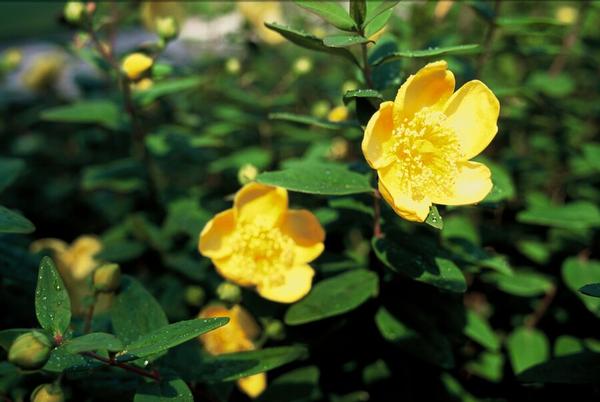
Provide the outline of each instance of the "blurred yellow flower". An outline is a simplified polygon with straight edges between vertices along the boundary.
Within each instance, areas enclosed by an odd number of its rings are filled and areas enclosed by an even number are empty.
[[[569,25],[574,23],[577,18],[578,12],[577,8],[570,6],[560,6],[556,11],[555,15],[557,20],[561,23],[565,25]]]
[[[169,17],[173,19],[177,27],[181,27],[185,19],[185,15],[186,11],[182,2],[172,1],[143,1],[141,4],[140,13],[143,25],[150,31],[157,31],[158,27],[159,27],[158,20],[162,18],[163,19]]]
[[[217,270],[223,277],[241,286],[255,287],[259,294],[266,299],[283,303],[293,303],[310,292],[314,270],[307,264],[319,256],[324,248],[325,233],[316,217],[308,210],[288,210],[288,195],[286,189],[264,185],[257,183],[248,183],[235,196],[233,208],[220,213],[207,223],[200,235],[199,250],[201,254],[211,259]]]
[[[454,3],[454,0],[438,0],[435,7],[434,12],[434,16],[437,21],[440,21],[444,19],[449,12],[452,7]]]
[[[10,48],[5,51],[2,55],[2,66],[6,68],[7,70],[11,70],[17,67],[21,62],[23,58],[22,52],[17,48]]]
[[[88,235],[83,235],[74,240],[71,246],[62,240],[50,238],[37,240],[31,244],[30,248],[33,253],[44,250],[48,250],[52,251],[52,256],[68,291],[71,301],[71,308],[74,315],[83,315],[85,312],[85,306],[84,299],[93,295],[93,291],[91,287],[91,282],[89,279],[95,268],[100,265],[100,261],[95,258],[96,254],[101,251],[102,245],[98,238]],[[112,299],[112,295],[99,295],[96,305],[95,312],[101,312],[107,309]]]
[[[478,80],[469,81],[454,93],[455,79],[444,60],[429,64],[410,77],[400,88],[394,101],[383,102],[367,124],[362,143],[363,153],[370,166],[378,172],[380,192],[396,213],[408,220],[423,222],[426,218],[432,203],[447,205],[465,205],[479,202],[488,194],[492,187],[490,170],[484,165],[470,160],[484,150],[497,133],[497,122],[500,107],[497,99],[487,86]]]
[[[264,24],[266,22],[282,22],[282,15],[281,4],[277,1],[238,1],[237,4],[238,9],[243,16],[248,20],[261,40],[269,44],[274,45],[281,43],[285,40],[281,35],[267,28]]]
[[[52,86],[58,78],[66,63],[65,58],[62,54],[51,52],[38,56],[24,72],[22,78],[24,86],[35,91],[40,91]]]
[[[122,67],[123,71],[129,79],[134,80],[141,78],[144,73],[153,65],[153,59],[150,57],[142,53],[134,53],[129,55],[123,60]]]
[[[347,119],[349,114],[348,109],[344,106],[340,105],[335,107],[328,113],[327,118],[329,121],[334,122],[339,122],[343,121]]]
[[[131,85],[132,90],[137,91],[144,91],[150,89],[154,84],[153,80],[149,78],[144,78],[136,82],[132,82]]]
[[[199,314],[199,318],[227,317],[230,319],[228,324],[216,330],[204,334],[199,337],[206,351],[212,355],[216,355],[254,350],[256,348],[253,340],[257,338],[260,333],[260,329],[258,325],[251,315],[244,309],[240,305],[236,305],[229,309],[221,305],[210,305],[203,309]],[[240,379],[237,383],[240,389],[250,397],[255,398],[265,390],[266,386],[266,373],[261,373]]]

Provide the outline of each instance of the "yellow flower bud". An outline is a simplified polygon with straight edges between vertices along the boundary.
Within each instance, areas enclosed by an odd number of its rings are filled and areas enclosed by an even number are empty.
[[[136,82],[132,82],[131,85],[131,89],[134,91],[144,91],[149,89],[154,85],[154,81],[152,79],[148,78],[144,78]]]
[[[300,57],[294,62],[293,69],[295,73],[299,75],[303,75],[308,73],[312,70],[313,64],[312,65],[312,60],[306,57]]]
[[[119,264],[108,264],[101,266],[94,271],[93,278],[93,285],[95,290],[99,292],[108,293],[114,292],[120,286],[121,278],[121,272]]]
[[[239,183],[243,185],[253,181],[255,180],[259,172],[257,168],[254,165],[250,164],[245,164],[239,169],[238,174],[238,179]]]
[[[67,21],[73,24],[77,24],[81,23],[86,11],[86,5],[82,2],[75,1],[67,2],[64,8],[64,16]]]
[[[349,114],[348,109],[344,106],[339,105],[341,106],[337,106],[331,110],[328,114],[327,119],[332,122],[339,122],[343,121],[347,119]]]
[[[2,57],[2,63],[4,67],[8,70],[12,70],[18,66],[21,62],[23,57],[22,56],[22,52],[18,49],[13,48],[5,51]]]
[[[31,395],[30,402],[62,402],[65,400],[63,391],[59,385],[55,384],[42,384],[35,388]]]
[[[190,305],[195,307],[199,307],[204,304],[206,296],[205,292],[203,288],[199,286],[188,286],[185,290],[184,297],[185,301]]]
[[[33,331],[21,335],[15,339],[9,350],[8,356],[8,360],[12,363],[21,368],[29,370],[35,370],[43,367],[49,358],[52,346],[51,342],[42,332]]]
[[[557,20],[561,23],[565,25],[569,25],[574,23],[577,17],[578,13],[577,9],[573,7],[569,6],[560,6],[556,11],[555,15]]]
[[[238,74],[241,68],[241,66],[240,61],[236,58],[228,58],[225,64],[225,68],[228,73],[233,75]]]
[[[349,144],[347,140],[342,137],[335,137],[332,141],[329,151],[329,156],[333,159],[338,160],[342,159],[347,156],[349,149]]]
[[[172,40],[178,36],[179,32],[179,28],[177,22],[174,17],[168,16],[163,17],[156,17],[156,32],[163,40],[168,41]]]
[[[216,292],[220,300],[232,303],[239,303],[242,297],[241,290],[237,285],[227,282],[223,282],[217,287]]]
[[[122,64],[122,69],[125,74],[128,78],[132,80],[136,80],[140,78],[152,67],[153,63],[153,59],[150,57],[142,53],[134,53],[127,56],[124,60]]]

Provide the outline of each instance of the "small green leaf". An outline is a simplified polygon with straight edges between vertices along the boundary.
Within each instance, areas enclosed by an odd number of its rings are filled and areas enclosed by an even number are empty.
[[[44,371],[55,373],[83,371],[87,371],[105,365],[105,364],[96,359],[78,354],[69,353],[66,349],[66,345],[62,345],[52,350],[49,360],[43,368]]]
[[[17,177],[25,168],[25,164],[23,160],[15,158],[8,158],[0,157],[0,193],[11,184],[12,184]]]
[[[162,352],[207,332],[211,331],[224,325],[230,321],[225,317],[223,318],[193,319],[179,322],[162,327],[146,334],[142,335],[130,344],[126,345],[123,352],[117,356],[117,361],[123,362],[158,354]]]
[[[494,351],[498,351],[500,347],[500,342],[497,336],[487,321],[479,315],[470,310],[467,310],[466,319],[466,324],[464,328],[464,333],[465,335],[489,350]]]
[[[465,369],[469,372],[480,377],[493,382],[499,382],[502,378],[503,373],[504,357],[501,353],[485,351],[480,353],[476,360],[471,360],[465,365]]]
[[[329,129],[337,130],[347,128],[359,128],[358,123],[350,121],[334,122],[328,120],[322,119],[317,118],[312,116],[298,115],[290,113],[272,113],[268,115],[269,119],[274,120],[280,120],[293,122],[308,125]]]
[[[69,295],[61,277],[52,260],[50,257],[43,257],[40,264],[37,285],[35,295],[35,308],[38,321],[42,327],[54,335],[64,335],[70,325],[71,317],[71,305]]]
[[[432,205],[430,209],[430,211],[424,223],[436,229],[441,230],[442,230],[444,225],[443,220],[436,206]]]
[[[350,15],[355,22],[357,27],[361,27],[366,18],[367,10],[367,0],[350,0]]]
[[[46,110],[41,113],[41,119],[48,121],[70,123],[75,123],[98,124],[112,130],[116,130],[122,125],[124,118],[122,112],[118,106],[112,102],[104,100],[93,100],[91,101],[80,101],[69,105],[56,107]]]
[[[92,351],[106,351],[115,352],[123,350],[123,345],[121,341],[112,334],[99,332],[97,333],[91,333],[72,339],[65,343],[65,350],[69,353],[75,354],[78,353]]]
[[[545,361],[549,358],[550,349],[548,340],[542,332],[534,328],[520,327],[512,332],[508,337],[507,342],[507,346],[512,367],[515,374],[519,374],[529,368]]]
[[[0,233],[22,233],[20,234],[30,233],[35,230],[35,225],[26,218],[20,214],[12,210],[0,205]]]
[[[533,206],[529,209],[521,212],[517,215],[517,221],[524,223],[555,227],[570,229],[583,229],[592,228],[600,226],[600,211],[597,206],[592,203],[584,201],[578,201],[560,206]]]
[[[396,6],[400,1],[398,0],[367,0],[367,8],[366,15],[363,27],[366,27],[373,22],[375,18],[376,18],[385,12]]]
[[[365,270],[353,270],[319,282],[312,289],[308,296],[291,306],[285,314],[285,322],[289,325],[298,325],[320,320],[345,313],[356,308],[378,293],[378,277],[375,273]]]
[[[467,45],[463,45],[443,47],[438,47],[429,49],[400,51],[385,56],[376,60],[372,64],[376,66],[404,58],[412,58],[431,57],[446,54],[453,54],[469,52],[479,48],[479,44],[469,44]]]
[[[492,282],[502,291],[509,294],[522,297],[534,297],[546,294],[554,285],[551,279],[544,275],[534,271],[520,269],[522,270],[515,270],[512,275],[508,275],[499,273],[493,273],[487,274],[482,277],[486,282]]]
[[[141,105],[147,105],[159,98],[165,96],[172,94],[179,93],[196,88],[203,82],[203,79],[199,77],[187,77],[189,78],[173,79],[156,83],[146,90],[137,92],[134,95],[134,100]]]
[[[338,34],[328,36],[323,39],[323,44],[328,47],[337,48],[343,48],[358,44],[368,43],[369,39],[359,35],[353,34]]]
[[[578,290],[587,284],[600,282],[600,261],[592,260],[585,261],[575,258],[569,258],[563,263],[562,270],[562,277],[567,286],[585,305],[590,311],[600,318],[600,298],[585,294]]]
[[[343,99],[344,103],[347,104],[354,100],[358,98],[365,98],[373,101],[377,103],[381,102],[383,99],[383,95],[379,92],[375,90],[371,89],[359,89],[353,90],[348,91],[344,94]]]
[[[356,28],[356,24],[345,9],[336,1],[295,0],[295,3],[299,6],[308,10],[319,16],[339,29],[347,31],[354,31]]]
[[[117,159],[105,164],[88,166],[83,171],[81,183],[82,188],[86,191],[91,191],[106,190],[118,193],[129,193],[144,189],[146,185],[144,179],[144,170],[137,160],[126,158],[128,159]]]
[[[149,382],[143,383],[138,387],[133,400],[135,402],[194,402],[194,398],[187,384],[180,378],[167,378],[169,379],[164,379],[159,382]]]
[[[600,298],[600,283],[591,283],[593,284],[589,284],[585,285],[579,289],[579,292],[583,293],[585,295],[591,296],[593,297]]]
[[[296,191],[305,193],[325,195],[344,195],[360,193],[367,193],[373,191],[367,177],[358,173],[352,172],[342,165],[330,163],[323,163],[311,161],[303,161],[294,164],[283,170],[271,172],[264,172],[257,177],[258,182],[270,185],[279,186],[292,191]]]
[[[269,381],[269,385],[265,392],[258,397],[258,402],[279,402],[283,401],[290,402],[305,402],[315,400],[319,395],[318,387],[319,373],[319,368],[316,366],[309,366],[292,370],[279,376],[274,381]]]

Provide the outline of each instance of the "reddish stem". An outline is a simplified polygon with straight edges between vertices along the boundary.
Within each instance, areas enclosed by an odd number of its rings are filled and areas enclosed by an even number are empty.
[[[381,210],[379,201],[380,199],[380,194],[378,190],[375,190],[373,194],[373,199],[374,201],[373,206],[374,212],[373,235],[376,238],[381,238],[383,235],[381,229],[381,222],[380,224],[381,216]]]
[[[138,367],[125,363],[118,362],[113,358],[106,358],[93,352],[83,352],[82,355],[98,360],[110,366],[118,367],[125,370],[145,377],[150,378],[156,381],[160,381],[160,373],[156,370],[148,371]]]

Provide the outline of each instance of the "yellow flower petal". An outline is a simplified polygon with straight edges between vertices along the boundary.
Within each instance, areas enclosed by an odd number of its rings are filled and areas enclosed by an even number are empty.
[[[426,65],[415,74],[410,76],[401,87],[398,92],[394,102],[394,125],[399,126],[404,119],[412,117],[416,112],[425,107],[441,108],[446,100],[451,96],[454,90],[455,82],[453,73],[447,69],[447,63],[444,61],[437,61]]]
[[[220,258],[211,258],[217,272],[223,277],[232,282],[240,286],[252,286],[255,284],[251,279],[251,275],[244,275],[238,264],[240,260],[236,260],[230,255]]]
[[[232,320],[238,324],[244,333],[246,337],[250,339],[254,339],[258,337],[260,333],[260,328],[254,318],[250,314],[249,312],[239,305],[236,305],[231,308],[231,314]]]
[[[393,144],[393,130],[394,130],[392,113],[393,113],[394,102],[388,101],[380,104],[379,110],[373,115],[366,126],[362,144],[362,150],[365,157],[370,166],[374,169],[378,169],[386,166],[394,160],[393,154],[387,151],[389,147]]]
[[[269,300],[282,303],[292,303],[300,299],[310,292],[312,283],[312,279],[314,275],[314,270],[308,265],[299,265],[294,267],[285,273],[284,283],[278,286],[270,286],[264,285],[257,288],[258,293],[263,297]]]
[[[295,244],[295,253],[294,264],[300,264],[307,263],[317,258],[324,251],[324,245],[325,233],[320,223],[317,219],[314,214],[307,210],[289,210],[284,214],[280,228],[283,234],[291,237]]]
[[[242,307],[237,305],[229,309],[220,304],[214,304],[206,307],[199,313],[198,318],[228,317],[230,320],[227,324],[213,331],[203,334],[199,338],[207,352],[213,355],[218,355],[226,353],[230,353],[253,350],[255,349],[255,345],[245,332],[242,323],[238,320],[240,311],[249,316],[249,314]]]
[[[497,133],[497,122],[500,108],[499,101],[488,87],[480,81],[474,80],[465,84],[448,99],[444,108],[444,113],[448,118],[444,124],[454,129],[459,140],[463,154],[463,160],[468,160],[477,155],[487,147]]]
[[[427,197],[420,200],[414,200],[409,192],[408,192],[394,179],[400,175],[395,171],[397,166],[391,166],[378,171],[379,177],[379,182],[378,187],[381,194],[385,200],[392,208],[396,213],[405,219],[412,221],[423,222],[429,213],[431,202]]]
[[[232,252],[231,245],[227,238],[232,235],[235,228],[235,214],[233,209],[229,209],[218,214],[207,223],[200,234],[198,247],[201,254],[209,258],[213,258],[217,259],[226,257]]]
[[[434,203],[446,205],[465,205],[477,203],[484,199],[491,190],[493,185],[491,179],[491,173],[488,167],[478,162],[467,161],[469,162],[461,162],[459,172],[451,195],[447,197],[438,197],[433,199]]]
[[[266,373],[260,373],[252,376],[242,378],[237,381],[237,384],[241,391],[243,392],[251,398],[255,398],[259,396],[266,389],[267,385]]]
[[[49,250],[56,253],[62,253],[66,251],[68,247],[67,243],[59,239],[51,238],[44,239],[40,239],[31,243],[30,248],[31,253],[37,253],[43,250]]]
[[[248,183],[235,195],[234,204],[234,208],[237,220],[243,223],[248,222],[265,227],[274,227],[279,221],[281,217],[286,210],[288,205],[288,201],[287,190],[279,187],[274,187],[256,183]]]

